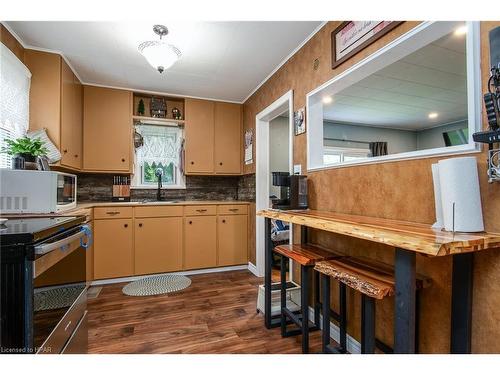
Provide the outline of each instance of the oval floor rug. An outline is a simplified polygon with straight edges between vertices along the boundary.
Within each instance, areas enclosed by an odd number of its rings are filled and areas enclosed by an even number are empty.
[[[182,290],[190,286],[191,284],[191,279],[185,276],[179,275],[163,275],[159,276],[146,277],[130,283],[123,287],[122,291],[125,295],[134,296],[147,296],[170,293]]]

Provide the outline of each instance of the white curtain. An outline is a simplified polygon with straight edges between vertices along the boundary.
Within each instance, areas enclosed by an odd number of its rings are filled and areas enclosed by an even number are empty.
[[[140,161],[151,163],[153,162],[160,163],[165,166],[173,163],[175,167],[179,167],[179,153],[181,145],[181,132],[179,128],[175,127],[155,125],[136,125],[137,132],[141,134],[145,144],[137,150],[137,156]]]
[[[25,66],[4,44],[0,43],[0,148],[5,147],[5,139],[14,139],[25,135],[29,126],[29,95],[31,75],[30,71]],[[10,168],[10,157],[2,153],[0,156],[0,167],[5,168]]]

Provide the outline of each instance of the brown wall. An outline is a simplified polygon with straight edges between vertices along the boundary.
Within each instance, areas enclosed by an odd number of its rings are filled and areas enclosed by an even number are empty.
[[[435,220],[431,168],[431,164],[437,161],[436,157],[421,160],[403,161],[326,170],[309,173],[310,208],[427,223],[431,224]],[[331,70],[330,35],[339,22],[329,22],[286,63],[254,94],[244,104],[244,129],[255,128],[255,115],[292,88],[294,94],[294,111],[305,106],[307,93],[418,24],[412,21],[404,23],[335,69]],[[475,255],[472,351],[484,353],[500,352],[500,250],[492,250]],[[433,278],[433,286],[422,292],[420,340],[420,352],[449,352],[451,263],[450,258],[434,259],[417,256],[417,271]],[[339,249],[351,254],[361,254],[389,262],[393,261],[394,248],[315,231],[312,236],[313,241]],[[486,153],[477,154],[485,224],[488,231],[500,232],[500,184],[488,184],[486,177]],[[377,304],[377,336],[392,346],[392,323],[393,299],[388,299]],[[499,26],[500,22],[481,22],[481,66],[484,92],[489,71],[488,31],[494,27]],[[349,333],[359,340],[360,334],[359,295],[351,292],[347,299],[356,303],[349,303]],[[294,164],[301,163],[303,172],[306,168],[306,135],[294,136]],[[253,173],[255,168],[254,164],[244,167],[244,173]],[[317,57],[320,62],[318,70],[313,70],[313,62]],[[483,118],[483,127],[488,125]]]
[[[6,46],[23,62],[24,62],[24,49],[22,46],[12,35],[1,23],[0,26],[0,41]]]

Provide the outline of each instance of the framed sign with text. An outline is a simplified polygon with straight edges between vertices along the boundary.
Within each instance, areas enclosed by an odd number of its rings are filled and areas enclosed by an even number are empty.
[[[344,21],[331,33],[332,55],[332,70],[348,59],[353,56],[384,35],[403,22],[401,21]]]

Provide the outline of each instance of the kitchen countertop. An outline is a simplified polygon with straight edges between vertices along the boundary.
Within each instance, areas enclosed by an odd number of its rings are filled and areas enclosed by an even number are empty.
[[[72,210],[65,212],[70,212],[75,210],[87,208],[102,207],[125,206],[152,206],[175,205],[180,205],[184,206],[191,205],[221,205],[250,204],[250,202],[246,201],[205,201],[201,200],[197,201],[178,201],[175,200],[171,201],[151,201],[117,202],[86,202],[78,203],[76,208]]]

